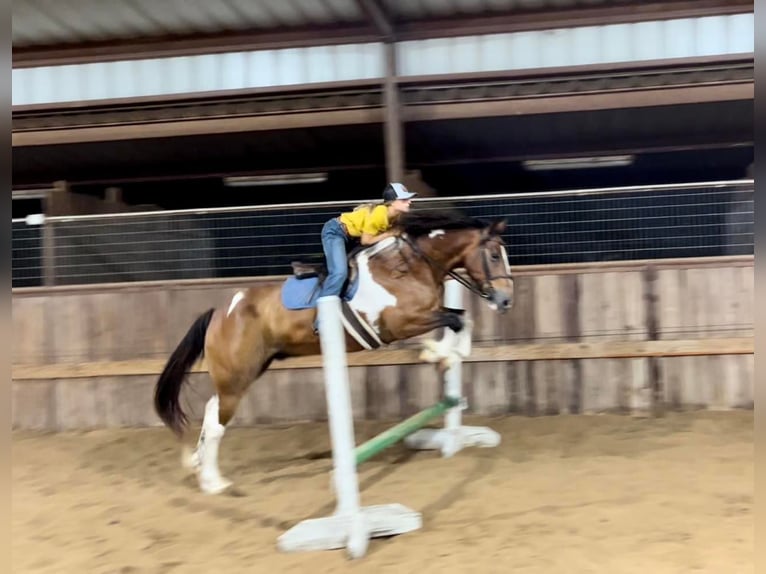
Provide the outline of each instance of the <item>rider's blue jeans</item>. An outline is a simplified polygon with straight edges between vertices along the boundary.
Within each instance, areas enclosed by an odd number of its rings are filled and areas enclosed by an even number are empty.
[[[325,254],[328,273],[318,297],[334,295],[339,296],[344,283],[347,278],[347,236],[340,223],[337,219],[333,218],[325,223],[322,230],[321,237],[324,253]]]

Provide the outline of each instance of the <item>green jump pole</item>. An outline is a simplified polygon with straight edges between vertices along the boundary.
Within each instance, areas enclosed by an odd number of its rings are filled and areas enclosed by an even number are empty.
[[[360,445],[355,450],[355,457],[357,465],[368,460],[413,432],[421,428],[431,420],[443,414],[448,410],[459,405],[459,399],[447,397],[435,405],[416,414]]]

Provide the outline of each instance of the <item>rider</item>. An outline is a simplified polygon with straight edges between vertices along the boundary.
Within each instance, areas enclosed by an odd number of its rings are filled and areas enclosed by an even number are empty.
[[[334,295],[339,296],[347,275],[347,245],[352,240],[357,240],[363,245],[371,245],[396,234],[390,230],[399,214],[409,212],[411,200],[417,193],[409,192],[402,183],[389,183],[384,190],[382,196],[383,204],[363,204],[351,211],[329,220],[324,224],[321,234],[323,248],[327,263],[328,274],[317,297]],[[318,321],[314,321],[314,329],[316,333]]]

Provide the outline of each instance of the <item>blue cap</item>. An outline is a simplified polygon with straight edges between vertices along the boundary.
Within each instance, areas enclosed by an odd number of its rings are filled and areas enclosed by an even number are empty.
[[[416,196],[416,193],[409,192],[403,184],[399,183],[389,183],[383,191],[383,201],[393,201],[399,199],[410,199]]]

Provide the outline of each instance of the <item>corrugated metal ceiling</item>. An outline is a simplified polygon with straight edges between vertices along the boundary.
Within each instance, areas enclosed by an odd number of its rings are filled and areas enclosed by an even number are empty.
[[[496,12],[554,9],[591,6],[600,6],[630,3],[630,0],[381,0],[390,13],[401,19],[417,19],[433,17],[448,17],[456,15],[479,15]]]
[[[370,19],[358,0],[15,0],[12,4],[13,21],[12,40],[15,48],[45,45],[68,44],[178,35],[194,35],[297,28],[324,25],[368,24]],[[379,0],[391,19],[398,22],[457,16],[476,16],[539,10],[636,4],[636,0]]]
[[[338,24],[364,21],[365,14],[354,0],[213,0],[15,0],[13,4],[13,46],[26,46],[41,44],[71,43],[154,36],[219,33],[245,30],[304,26],[320,24]]]

